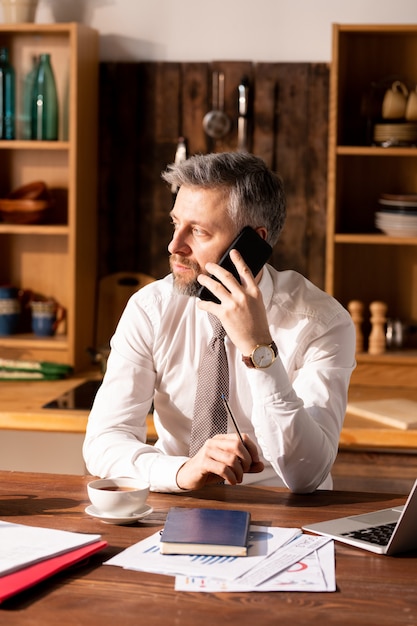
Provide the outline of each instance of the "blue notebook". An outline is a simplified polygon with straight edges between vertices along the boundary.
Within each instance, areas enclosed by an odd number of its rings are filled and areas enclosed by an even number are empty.
[[[209,555],[228,556],[247,556],[250,521],[250,512],[235,510],[172,507],[169,510],[160,542],[160,553],[167,554]]]

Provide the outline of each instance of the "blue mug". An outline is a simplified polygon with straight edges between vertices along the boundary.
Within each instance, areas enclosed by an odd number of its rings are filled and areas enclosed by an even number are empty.
[[[30,304],[32,311],[32,330],[35,335],[45,337],[54,335],[60,322],[65,318],[65,310],[53,300],[32,300]]]
[[[0,336],[6,336],[14,334],[18,331],[18,329],[20,318],[20,314],[4,314],[0,313]]]
[[[40,336],[51,336],[55,334],[56,316],[54,313],[40,313],[32,313],[32,330],[35,335]]]
[[[16,333],[18,330],[20,319],[20,315],[21,309],[19,300],[15,298],[0,298],[0,336],[7,336]]]

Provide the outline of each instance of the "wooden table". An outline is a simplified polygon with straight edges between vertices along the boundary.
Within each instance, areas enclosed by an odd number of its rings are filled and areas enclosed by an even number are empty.
[[[253,523],[280,526],[299,527],[303,524],[349,513],[358,513],[402,503],[406,499],[397,495],[323,491],[308,495],[295,495],[278,488],[215,486],[198,492],[179,494],[150,494],[149,501],[155,512],[142,523],[129,526],[108,525],[85,515],[87,477],[78,476],[0,472],[0,519],[31,525],[100,534],[110,544],[105,550],[92,557],[89,563],[64,572],[0,605],[0,623],[10,626],[16,625],[69,626],[93,624],[126,626],[142,624],[149,626],[195,626],[200,623],[248,626],[331,624],[380,625],[417,624],[417,552],[395,558],[375,555],[347,546],[336,544],[336,573],[337,591],[332,593],[279,592],[263,593],[197,593],[175,592],[173,577],[131,571],[102,564],[106,559],[161,528],[170,506],[229,508],[250,510]]]

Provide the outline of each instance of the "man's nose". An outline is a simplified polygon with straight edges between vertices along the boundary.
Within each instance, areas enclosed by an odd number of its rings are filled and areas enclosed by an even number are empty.
[[[173,235],[172,239],[168,246],[168,250],[170,254],[181,254],[184,256],[190,253],[191,250],[188,244],[187,245],[185,234],[180,231],[176,231]]]

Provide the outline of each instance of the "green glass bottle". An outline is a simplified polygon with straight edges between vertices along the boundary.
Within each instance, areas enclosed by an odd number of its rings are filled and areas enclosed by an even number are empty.
[[[33,86],[37,71],[38,65],[38,57],[35,55],[32,56],[32,65],[29,71],[25,75],[23,79],[23,97],[21,119],[21,139],[30,140],[32,136],[31,122],[32,116],[32,98]]]
[[[51,59],[50,54],[44,53],[40,55],[37,69],[33,84],[32,97],[31,138],[38,140],[58,140],[58,103],[56,85],[54,75],[51,64]]]
[[[0,139],[10,140],[15,138],[15,72],[9,60],[9,55],[7,47],[0,47]]]

